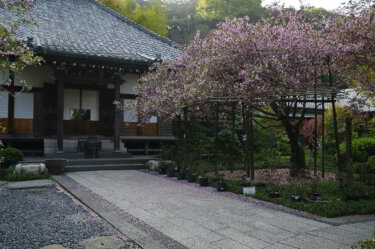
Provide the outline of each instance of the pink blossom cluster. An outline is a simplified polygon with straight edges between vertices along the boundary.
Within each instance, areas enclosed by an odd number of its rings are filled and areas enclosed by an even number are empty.
[[[138,112],[144,117],[152,116],[171,117],[182,114],[183,107],[189,107],[193,114],[197,114],[213,110],[212,106],[203,110],[199,103],[206,103],[211,98],[237,99],[240,105],[266,106],[287,96],[292,96],[296,94],[313,88],[318,85],[322,85],[322,78],[330,72],[336,75],[335,87],[347,86],[353,79],[352,69],[361,63],[373,66],[374,58],[374,13],[373,8],[367,9],[358,16],[341,16],[331,19],[307,18],[303,11],[286,10],[274,5],[270,11],[272,16],[255,23],[251,23],[248,17],[242,18],[226,19],[203,40],[198,32],[196,37],[182,52],[181,56],[176,60],[154,65],[150,73],[142,77],[139,89],[140,95],[137,106]],[[365,86],[371,91],[375,90],[373,82]],[[373,21],[369,24],[362,24],[366,21]]]

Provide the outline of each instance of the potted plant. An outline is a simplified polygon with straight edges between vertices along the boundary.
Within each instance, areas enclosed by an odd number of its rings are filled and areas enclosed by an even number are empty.
[[[203,187],[205,187],[209,185],[208,178],[208,177],[203,176],[199,176],[198,179],[199,185]]]
[[[174,177],[175,169],[175,167],[169,167],[166,169],[166,173],[168,177]]]
[[[177,172],[176,175],[177,179],[180,180],[185,180],[186,178],[186,172],[183,170],[181,170]]]
[[[224,179],[219,179],[219,181],[217,183],[216,187],[218,192],[224,192],[228,190],[228,188],[226,183]]]
[[[67,164],[67,160],[63,159],[46,159],[45,162],[47,168],[49,173],[59,175],[64,173],[66,164]]]
[[[272,199],[273,198],[280,198],[281,196],[281,194],[278,186],[273,184],[270,184],[270,188],[267,188],[266,191]]]
[[[194,173],[189,173],[188,172],[187,177],[188,182],[191,182],[192,183],[196,181],[197,175]]]

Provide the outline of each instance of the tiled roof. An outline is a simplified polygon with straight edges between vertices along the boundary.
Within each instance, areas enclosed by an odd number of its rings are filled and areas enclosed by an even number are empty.
[[[33,37],[32,46],[46,53],[72,55],[82,57],[92,57],[100,59],[118,60],[129,62],[148,63],[159,56],[164,60],[168,60],[173,59],[177,56],[179,51],[175,43],[131,21],[125,17],[113,11],[94,0],[37,0],[35,6],[28,14],[38,25],[29,25],[21,28],[20,38],[27,41],[27,37]],[[0,22],[6,22],[14,18],[13,14],[3,10],[0,13]]]

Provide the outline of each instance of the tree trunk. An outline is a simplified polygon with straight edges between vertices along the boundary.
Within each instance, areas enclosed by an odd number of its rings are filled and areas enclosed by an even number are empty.
[[[302,177],[306,176],[306,170],[305,153],[303,145],[300,144],[300,138],[299,140],[301,120],[297,122],[290,122],[290,112],[289,108],[283,108],[279,106],[276,102],[270,105],[272,109],[283,125],[290,141],[291,148],[290,169],[290,175],[293,177],[298,177],[298,176]],[[304,115],[304,112],[300,118],[302,119]]]
[[[291,150],[291,156],[290,161],[291,165],[290,170],[290,175],[293,177],[302,177],[306,176],[306,171],[305,152],[304,147],[300,144],[299,139],[299,127],[295,127],[290,123],[287,121],[282,123],[284,124],[289,140],[290,140]]]

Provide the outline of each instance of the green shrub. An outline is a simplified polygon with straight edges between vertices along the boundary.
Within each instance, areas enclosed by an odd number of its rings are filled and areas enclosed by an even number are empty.
[[[51,178],[51,174],[47,173],[39,174],[21,174],[10,172],[5,174],[5,180],[10,181],[25,181],[32,180],[45,179],[49,179]]]
[[[1,150],[0,151],[1,167],[3,168],[7,168],[13,164],[15,164],[18,162],[23,160],[24,158],[23,152],[18,149],[14,148],[6,148]]]
[[[375,156],[370,156],[368,159],[368,163],[371,170],[375,170]]]
[[[353,246],[352,245],[352,249],[374,249],[375,247],[375,233],[374,231],[373,238],[374,239],[370,239],[365,241],[360,241],[357,245]]]
[[[352,150],[353,160],[356,162],[367,162],[369,156],[371,156],[375,155],[375,138],[358,138],[352,140]],[[343,144],[340,144],[340,152],[341,154],[345,154],[345,143],[341,143]]]

